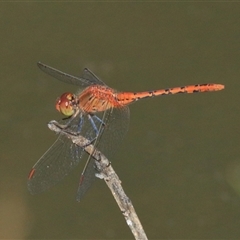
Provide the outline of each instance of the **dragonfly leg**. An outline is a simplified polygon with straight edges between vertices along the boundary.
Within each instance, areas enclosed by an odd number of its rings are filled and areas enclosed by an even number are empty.
[[[82,126],[84,125],[84,119],[83,114],[84,113],[80,112],[80,118],[76,131],[70,129],[72,120],[74,119],[79,112],[79,111],[72,116],[71,115],[69,122],[68,120],[67,124],[61,124],[54,120],[50,123],[53,124],[60,130],[57,132],[63,132],[76,137],[80,135],[81,135]],[[95,133],[95,135],[92,139],[88,139],[89,142],[85,144],[85,145],[81,147],[84,148],[94,143],[95,139],[96,140],[99,135],[100,131],[102,131],[105,126],[105,124],[100,118],[95,115],[93,115],[87,114],[89,120]],[[100,122],[100,126],[98,123],[99,126],[97,126],[97,122]],[[93,120],[96,119],[95,121]]]
[[[84,122],[84,118],[81,116],[80,115],[80,120],[78,125],[77,127],[77,131],[75,131],[67,130],[68,127],[70,127],[70,122],[71,124],[72,119],[65,125],[59,124],[59,123],[55,121],[55,125],[57,125],[60,129],[61,127],[61,130],[67,133],[72,135],[77,136],[81,134],[81,130]],[[93,117],[95,118],[103,124],[104,124],[102,120],[96,116],[95,115],[91,116],[92,115],[88,114],[88,119],[90,120],[91,124],[92,125],[96,135],[93,140],[98,136],[99,132],[99,130],[96,125],[93,119]]]
[[[95,115],[91,115],[89,114],[87,115],[89,120],[90,121],[93,128],[95,132],[95,137],[91,138],[93,139],[87,139],[89,140],[89,144],[88,142],[87,144],[83,146],[83,148],[86,147],[91,144],[94,143],[94,142],[97,138],[100,132],[105,125],[105,124],[100,118]],[[79,124],[79,127],[78,132],[73,132],[72,134],[76,136],[80,135],[81,133],[81,128],[83,124],[84,119],[82,117]],[[100,124],[99,129],[97,126],[94,120],[95,119],[100,122]]]
[[[96,137],[99,133],[99,131],[94,121],[92,116],[89,114],[88,113],[88,118],[90,121],[96,134]],[[95,116],[94,114],[93,116]]]
[[[84,121],[84,120],[83,116],[80,116],[80,121],[78,125],[77,132],[78,133],[80,133],[81,132]]]
[[[92,117],[99,121],[104,127],[105,125],[105,123],[101,120],[103,119],[101,119],[96,115],[92,115]]]

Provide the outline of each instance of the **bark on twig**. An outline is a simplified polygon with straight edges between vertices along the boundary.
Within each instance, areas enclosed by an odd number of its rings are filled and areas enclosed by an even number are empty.
[[[132,203],[125,193],[122,187],[121,182],[119,178],[113,168],[110,161],[97,149],[91,144],[89,144],[89,140],[80,135],[75,136],[66,130],[61,129],[56,121],[52,121],[47,125],[51,130],[57,133],[65,134],[67,138],[71,139],[72,142],[77,145],[84,148],[84,151],[91,155],[95,162],[98,172],[97,177],[103,179],[111,191],[125,219],[127,224],[131,230],[135,238],[139,240],[146,240],[147,238],[143,228],[139,219],[136,213]]]

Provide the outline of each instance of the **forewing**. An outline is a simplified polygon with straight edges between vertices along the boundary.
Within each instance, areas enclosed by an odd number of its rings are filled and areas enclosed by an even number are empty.
[[[84,70],[83,77],[78,77],[68,74],[49,66],[44,64],[40,62],[37,63],[37,64],[40,69],[47,74],[61,81],[66,83],[84,87],[86,87],[90,85],[97,84],[101,85],[105,85],[101,80],[88,69]]]
[[[37,64],[40,69],[47,74],[61,81],[66,83],[75,85],[84,87],[88,86],[92,84],[91,81],[90,81],[86,79],[74,76],[71,75],[63,72],[54,68],[44,64],[40,62],[37,63]]]
[[[80,201],[85,194],[91,186],[96,179],[96,173],[97,173],[95,165],[95,160],[92,158],[91,158],[85,171],[85,172],[82,173],[79,182],[79,184],[77,192],[76,200],[79,201]]]
[[[80,176],[79,184],[77,192],[76,201],[80,201],[92,184],[96,179],[95,175],[97,172],[95,166],[95,160],[90,156],[89,156],[86,163],[83,171]],[[90,141],[92,145],[96,145],[95,144],[98,138],[96,138],[97,134],[95,129],[99,129],[102,123],[99,121],[94,121],[94,127],[93,125],[89,119],[87,115],[85,115],[80,129],[79,128],[77,123],[78,122],[74,120],[69,130],[76,133],[76,132],[80,132],[80,135],[84,137]],[[102,114],[104,113],[100,113],[100,117]]]
[[[82,119],[80,122],[79,116],[75,118],[75,119],[71,121],[71,125],[65,130],[64,131],[68,134],[75,134],[73,135],[79,134],[87,139],[94,145],[97,140],[96,137],[96,129],[100,129],[101,122],[96,120],[95,124],[94,122],[95,128],[93,126],[87,115],[84,115],[80,118]],[[95,180],[96,179],[95,175],[97,172],[95,166],[95,160],[89,156],[88,160],[85,167],[83,168],[85,169],[82,173],[80,177],[78,190],[77,191],[77,201],[81,201],[80,200],[85,194]]]
[[[44,191],[55,185],[71,172],[78,164],[82,156],[84,149],[74,143],[62,133],[55,142],[37,162],[33,167],[29,175],[28,186],[29,191],[33,194],[39,193]],[[110,159],[116,149],[120,144],[128,129],[129,119],[129,111],[128,107],[122,107],[120,108],[114,108],[104,112],[98,113],[98,117],[100,121],[96,118],[92,118],[94,119],[95,128],[99,130],[98,136],[96,139],[96,131],[86,115],[82,119],[81,125],[80,122],[79,116],[71,122],[71,126],[66,131],[82,134],[81,135],[91,141],[93,140],[92,144],[106,156]],[[94,159],[91,158],[85,171],[77,192],[77,200],[80,200],[94,181],[96,172]],[[65,119],[62,123],[66,123]]]
[[[82,148],[72,143],[72,141],[65,136],[61,134],[55,142],[47,151],[37,162],[33,167],[29,175],[28,184],[28,189],[32,194],[36,194],[44,191],[48,189],[52,186],[56,184],[60,181],[66,176],[77,166],[79,162],[83,152]]]

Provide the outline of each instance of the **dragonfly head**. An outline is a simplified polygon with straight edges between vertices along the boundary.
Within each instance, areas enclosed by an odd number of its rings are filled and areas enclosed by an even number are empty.
[[[75,113],[77,104],[76,100],[76,96],[74,94],[67,92],[66,92],[59,97],[56,102],[56,109],[60,112],[66,116],[70,117],[71,116]]]

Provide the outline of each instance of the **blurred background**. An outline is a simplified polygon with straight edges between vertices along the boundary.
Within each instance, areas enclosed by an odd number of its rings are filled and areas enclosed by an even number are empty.
[[[39,195],[31,195],[27,188],[27,176],[33,165],[58,137],[46,127],[50,120],[63,118],[55,109],[55,99],[65,91],[77,91],[76,87],[61,82],[42,73],[35,63],[39,61],[68,73],[80,76],[83,68],[88,67],[108,85],[120,91],[141,91],[209,82],[225,84],[226,90],[218,92],[187,95],[176,95],[142,100],[130,106],[131,112],[131,122],[128,134],[112,161],[113,166],[120,178],[125,191],[132,201],[148,237],[152,239],[167,239],[240,238],[240,175],[239,120],[240,32],[239,3],[112,3],[83,3],[17,2],[13,3],[1,3],[0,12],[1,45],[0,52],[1,109],[0,204],[0,239],[133,239],[132,235],[110,192],[103,181],[97,180],[81,202],[75,201],[77,187],[84,160],[62,183]]]

